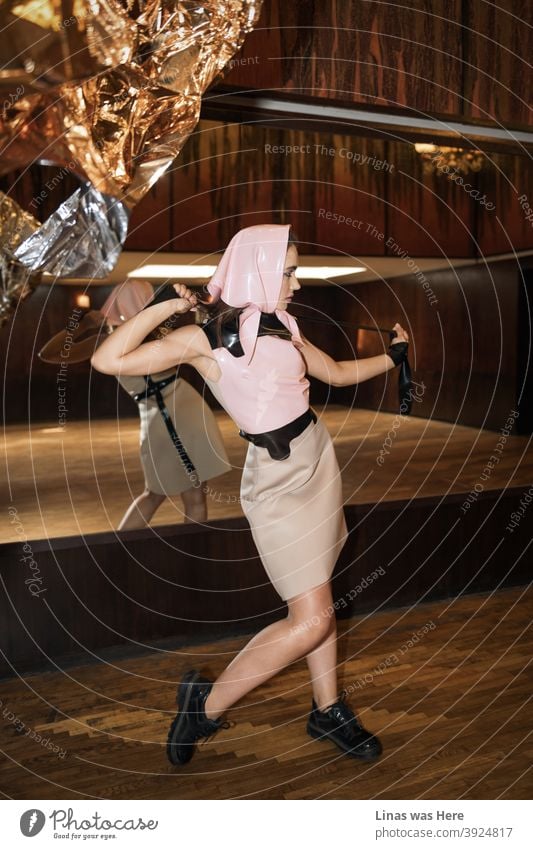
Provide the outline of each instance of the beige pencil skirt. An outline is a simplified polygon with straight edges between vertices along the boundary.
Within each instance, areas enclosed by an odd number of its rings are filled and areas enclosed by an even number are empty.
[[[340,472],[333,444],[328,431],[320,419],[309,424],[305,430],[290,443],[291,453],[286,460],[272,460],[266,448],[249,444],[241,484],[241,506],[251,528],[252,535],[268,577],[282,599],[288,600],[329,580],[340,552],[348,536],[344,513]]]
[[[199,488],[200,483],[229,471],[231,467],[214,414],[197,391],[183,379],[179,378],[162,389],[162,395],[170,417],[185,449],[196,470],[192,475],[187,472],[169,433],[154,396],[141,400],[138,404],[141,423],[140,432],[140,457],[147,489],[154,493],[168,496],[177,495],[191,488]],[[120,376],[119,383],[132,395],[145,389],[144,378],[135,376]],[[156,381],[173,373],[170,370],[152,376]]]

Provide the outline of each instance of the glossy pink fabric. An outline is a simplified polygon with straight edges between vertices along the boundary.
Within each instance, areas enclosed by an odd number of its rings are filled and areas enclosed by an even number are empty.
[[[302,343],[296,320],[285,310],[276,310],[282,284],[290,225],[267,224],[254,226],[242,229],[231,239],[207,288],[215,300],[222,299],[228,306],[245,308],[240,317],[240,339],[245,355],[245,362],[249,363],[254,355],[261,312],[274,312],[282,322],[291,332],[295,341]]]
[[[260,336],[257,340],[255,353],[250,363],[246,364],[243,357],[234,357],[225,347],[217,348],[212,352],[220,367],[221,377],[217,382],[207,381],[212,392],[239,428],[249,433],[261,433],[282,427],[304,413],[309,408],[309,382],[305,375],[305,364],[301,355],[292,342],[273,336]]]
[[[222,378],[217,382],[208,381],[210,388],[221,404],[241,429],[249,433],[260,433],[281,427],[304,413],[309,408],[309,382],[305,376],[305,363],[297,348],[302,342],[296,320],[285,310],[275,310],[281,291],[290,225],[260,225],[243,229],[232,238],[207,288],[215,299],[221,298],[228,306],[245,308],[240,317],[240,339],[244,352],[244,357],[235,357],[223,347],[215,349],[213,353],[220,367]],[[273,336],[257,336],[261,312],[274,312],[292,334],[292,342]]]
[[[110,294],[100,309],[100,311],[112,325],[119,325],[128,320],[141,311],[154,295],[154,290],[152,286],[148,281],[138,280],[129,280],[116,286]]]

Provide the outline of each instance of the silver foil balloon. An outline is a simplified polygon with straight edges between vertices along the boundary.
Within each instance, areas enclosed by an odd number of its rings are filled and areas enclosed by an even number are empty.
[[[33,275],[46,271],[58,276],[103,277],[114,267],[126,236],[130,211],[170,166],[199,120],[202,94],[223,71],[259,18],[263,0],[89,0],[5,0],[0,3],[0,151],[0,175],[41,160],[66,167],[84,183],[48,220],[23,236],[14,250],[5,250],[4,273],[16,275],[20,287],[25,267],[31,290]]]
[[[17,247],[14,253],[15,258],[30,270],[50,273],[60,277],[105,277],[113,268],[120,254],[127,232],[129,212],[123,203],[94,189],[90,183],[85,183],[72,194],[45,222]]]

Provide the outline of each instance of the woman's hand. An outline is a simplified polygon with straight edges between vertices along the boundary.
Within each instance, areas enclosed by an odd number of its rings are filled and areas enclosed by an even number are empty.
[[[196,294],[184,284],[178,283],[172,285],[178,297],[175,301],[172,301],[176,313],[185,313],[190,310],[194,311],[198,303]]]
[[[392,329],[396,335],[392,339],[390,343],[391,345],[400,342],[409,342],[409,337],[407,333],[401,326],[399,323],[396,323]]]
[[[391,340],[388,350],[388,357],[391,359],[395,366],[400,365],[407,357],[407,352],[409,341],[409,337],[406,331],[402,328],[400,324],[396,323],[390,333]]]

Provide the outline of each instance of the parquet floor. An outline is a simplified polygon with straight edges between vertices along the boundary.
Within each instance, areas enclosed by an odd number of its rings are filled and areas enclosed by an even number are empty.
[[[133,498],[143,491],[143,476],[139,458],[139,424],[137,418],[86,422],[68,422],[64,429],[40,423],[6,427],[4,433],[4,453],[9,497],[16,509],[28,539],[41,539],[114,530]],[[324,412],[324,420],[331,433],[342,473],[345,503],[376,503],[382,500],[401,499],[460,492],[468,493],[479,480],[484,467],[500,439],[499,433],[439,421],[329,405]],[[208,508],[211,521],[242,515],[238,501],[239,485],[247,444],[238,434],[235,425],[224,413],[218,412],[217,417],[233,470],[209,482]],[[512,486],[530,487],[533,477],[533,454],[530,437],[510,434],[500,457],[500,461],[483,484],[488,490]],[[165,502],[151,520],[154,526],[183,522],[182,502],[179,496]],[[0,543],[19,539],[13,525],[6,521],[0,524]],[[381,466],[376,460],[389,432],[390,452]]]
[[[385,752],[377,762],[366,764],[343,757],[333,745],[308,739],[304,729],[311,696],[304,662],[296,663],[248,695],[227,716],[236,723],[203,744],[189,765],[179,769],[166,762],[164,747],[168,726],[174,714],[174,690],[181,670],[194,664],[215,675],[244,643],[243,638],[185,649],[167,645],[137,658],[121,659],[119,654],[108,653],[102,663],[1,682],[0,729],[4,755],[0,767],[0,791],[9,798],[55,799],[76,798],[202,799],[269,798],[296,799],[465,799],[530,798],[533,790],[531,675],[533,590],[514,588],[488,595],[476,595],[361,617],[340,624],[341,684],[351,690],[350,701],[367,727],[381,737]]]

